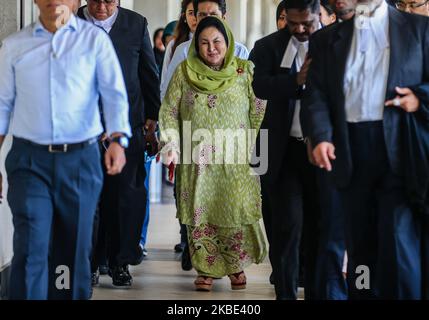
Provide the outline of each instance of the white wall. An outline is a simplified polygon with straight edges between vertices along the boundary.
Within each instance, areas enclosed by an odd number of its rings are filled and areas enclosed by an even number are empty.
[[[16,0],[0,0],[0,41],[10,34],[18,30],[20,23],[20,21],[18,13],[20,9],[20,1]]]
[[[157,28],[164,27],[171,21],[178,19],[180,12],[180,0],[134,0],[134,10],[147,18],[148,21],[149,31],[151,35]]]
[[[254,42],[260,38],[273,32],[276,30],[275,14],[275,10],[280,0],[227,0],[227,20],[234,34],[235,40],[247,45],[252,50]],[[149,24],[150,34],[159,27],[163,27],[172,20],[177,20],[180,13],[180,6],[181,0],[134,0],[134,10],[147,18]]]
[[[11,137],[8,137],[1,148],[0,159],[0,168],[3,178],[2,184],[3,188],[2,192],[3,196],[2,204],[0,204],[0,271],[10,263],[13,255],[12,250],[13,229],[11,212],[7,203],[6,194],[7,196],[7,178],[4,167],[4,160],[10,148]],[[20,23],[20,1],[14,0],[0,0],[0,41],[12,33],[18,30]]]

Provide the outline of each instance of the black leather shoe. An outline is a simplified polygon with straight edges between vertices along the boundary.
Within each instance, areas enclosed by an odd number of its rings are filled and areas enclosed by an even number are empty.
[[[120,287],[127,286],[131,286],[132,284],[132,277],[128,269],[128,265],[125,266],[109,268],[109,274],[112,278],[112,282],[114,286],[122,286]]]
[[[275,274],[271,273],[269,279],[270,284],[273,285],[274,285],[274,275]]]
[[[189,251],[189,247],[190,246],[186,245],[182,253],[181,264],[183,270],[185,271],[189,271],[193,268]]]
[[[100,275],[107,275],[109,271],[109,269],[107,265],[99,265],[99,271]]]
[[[97,272],[92,273],[91,276],[91,282],[92,286],[95,286],[99,284],[99,273],[97,269]]]

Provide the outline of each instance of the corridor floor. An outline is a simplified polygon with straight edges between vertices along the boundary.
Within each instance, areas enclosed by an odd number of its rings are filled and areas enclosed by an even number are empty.
[[[220,300],[275,300],[274,288],[269,283],[268,279],[271,272],[271,267],[267,259],[261,265],[253,265],[246,270],[248,281],[248,288],[243,291],[232,291],[227,278],[216,280],[212,292],[198,292],[194,290],[193,282],[196,276],[196,271],[182,271],[180,263],[180,254],[176,254],[173,249],[174,245],[179,242],[179,225],[175,217],[175,208],[173,203],[152,205],[150,218],[147,249],[149,254],[139,266],[129,268],[134,280],[132,287],[125,289],[114,287],[109,276],[101,276],[99,286],[94,287],[93,300],[153,300],[203,300],[207,299]]]

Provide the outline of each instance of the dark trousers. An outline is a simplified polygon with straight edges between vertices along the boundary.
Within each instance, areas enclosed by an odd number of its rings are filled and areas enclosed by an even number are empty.
[[[424,216],[423,219],[422,227],[423,245],[422,249],[423,267],[423,297],[425,300],[429,300],[429,216]]]
[[[306,299],[311,299],[315,297],[315,270],[317,250],[317,222],[319,209],[318,202],[315,169],[308,161],[305,143],[290,137],[288,149],[281,172],[276,183],[270,185],[264,177],[262,180],[264,193],[263,197],[264,205],[270,209],[271,215],[267,228],[271,228],[271,251],[270,258],[273,268],[276,295],[278,299],[297,299],[299,269],[299,255],[301,239],[302,238],[304,265],[304,283]]]
[[[8,200],[13,216],[14,230],[14,255],[11,268],[10,291],[10,299],[89,299],[91,284],[90,261],[93,218],[103,179],[99,161],[100,155],[97,144],[65,153],[50,153],[46,150],[15,139],[5,162],[8,176]]]
[[[108,265],[107,260],[106,235],[107,237],[106,226],[106,220],[103,216],[103,220],[100,215],[99,206],[97,207],[94,218],[92,243],[93,245],[93,251],[91,261],[91,272],[93,273],[97,272],[99,266],[105,265],[104,266]]]
[[[348,294],[347,283],[343,276],[343,267],[346,248],[345,231],[345,214],[341,204],[339,192],[331,181],[327,172],[323,170],[317,170],[317,177],[319,190],[321,214],[320,221],[319,247],[318,251],[317,260],[316,276],[317,298],[321,300],[347,300]]]
[[[370,299],[374,298],[389,299],[421,299],[422,295],[421,218],[412,211],[407,200],[404,179],[394,174],[390,168],[385,146],[383,126],[382,121],[353,124],[349,124],[350,141],[353,165],[353,173],[350,185],[346,188],[341,190],[346,214],[347,246],[349,260],[348,275],[350,298],[355,299]],[[356,268],[361,265],[366,266],[370,269],[370,290],[358,289],[356,282],[357,277]]]
[[[144,153],[144,138],[142,130],[140,129],[133,132],[129,147],[126,151],[127,162],[121,174],[114,176],[107,175],[105,167],[103,168],[105,179],[99,203],[100,219],[100,224],[105,219],[106,231],[107,260],[110,267],[139,264],[143,258],[141,250],[139,246],[142,228],[145,216],[147,192],[144,184],[146,175]]]

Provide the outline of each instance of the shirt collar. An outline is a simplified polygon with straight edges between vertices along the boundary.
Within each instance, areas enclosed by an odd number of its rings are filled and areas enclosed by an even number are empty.
[[[85,7],[84,10],[84,15],[86,18],[88,20],[94,24],[98,26],[103,28],[105,31],[109,31],[105,29],[111,29],[117,18],[119,11],[119,9],[117,8],[114,14],[110,17],[105,20],[98,20],[92,16],[89,12],[88,7]]]
[[[382,50],[389,47],[389,37],[388,39],[389,31],[389,23],[388,6],[386,2],[382,1],[381,5],[377,8],[371,16],[367,18],[368,20],[369,27],[372,32],[374,38],[380,50]]]
[[[60,30],[70,30],[75,31],[78,29],[76,16],[72,14],[69,20],[68,21],[64,26],[57,30],[57,32]],[[43,25],[41,21],[40,22],[40,17],[39,17],[36,22],[33,28],[33,35],[35,35],[41,32],[50,33]]]
[[[383,0],[381,4],[375,11],[372,18],[375,19],[372,21],[376,22],[380,22],[381,23],[387,19],[388,15],[388,7],[387,3]]]

